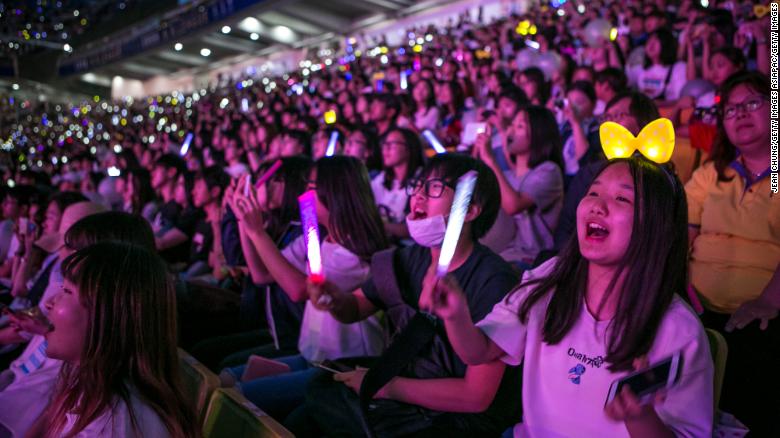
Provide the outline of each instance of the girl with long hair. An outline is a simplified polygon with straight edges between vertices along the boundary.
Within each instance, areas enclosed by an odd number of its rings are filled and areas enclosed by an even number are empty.
[[[439,121],[439,110],[436,104],[436,95],[433,84],[430,80],[422,79],[415,84],[412,90],[412,94],[415,109],[414,116],[414,127],[420,132],[426,129],[434,130],[438,127]]]
[[[180,388],[179,366],[176,337],[176,312],[174,288],[163,261],[148,249],[130,244],[114,242],[101,242],[77,251],[63,261],[64,282],[62,291],[53,299],[49,316],[53,329],[45,335],[48,344],[47,356],[64,361],[53,400],[29,435],[46,437],[151,436],[190,437],[200,435],[192,406],[186,401]]]
[[[389,236],[400,238],[408,237],[408,231],[404,222],[408,206],[408,196],[406,192],[406,187],[419,170],[423,163],[422,146],[418,135],[406,128],[392,128],[382,139],[380,144],[383,166],[383,170],[371,180],[371,188],[382,218],[385,224],[385,229]]]
[[[154,191],[151,185],[151,177],[149,172],[142,168],[128,169],[123,176],[125,182],[124,191],[122,192],[124,205],[123,210],[129,213],[139,214],[152,223],[157,212],[157,206]]]
[[[649,97],[662,102],[675,101],[679,98],[682,88],[686,82],[686,64],[677,60],[677,40],[669,30],[662,28],[651,33],[645,46],[645,59],[644,64],[626,69],[630,84]]]
[[[303,401],[307,383],[314,373],[311,362],[346,357],[379,355],[384,346],[382,326],[376,316],[357,324],[342,324],[328,313],[317,309],[307,299],[307,251],[304,236],[299,237],[281,252],[265,231],[262,212],[255,196],[245,197],[239,194],[234,202],[240,226],[249,238],[258,256],[255,262],[253,277],[268,282],[276,282],[292,301],[306,303],[298,346],[300,355],[277,359],[290,367],[291,373],[247,381],[241,378],[247,367],[230,368],[223,375],[224,384],[241,379],[240,389],[254,403],[273,416],[282,419]],[[315,190],[317,218],[321,229],[328,235],[321,240],[322,265],[327,279],[344,292],[352,292],[369,277],[369,261],[372,255],[388,246],[381,220],[375,205],[365,167],[357,158],[337,156],[323,158],[317,161],[309,177],[309,190]]]
[[[421,298],[420,306],[441,316],[455,351],[468,364],[486,363],[496,359],[515,365],[523,362],[523,423],[515,427],[515,436],[532,437],[567,436],[653,437],[670,436],[712,436],[713,419],[713,366],[705,332],[696,315],[677,294],[684,294],[687,274],[686,207],[685,196],[679,180],[670,171],[640,156],[613,159],[604,166],[577,209],[577,232],[560,256],[525,274],[522,284],[475,326],[467,310],[463,293],[449,277],[427,289]],[[627,385],[611,401],[607,401],[612,383],[632,372],[665,359],[679,352],[683,364],[677,381],[665,394],[643,404]]]
[[[551,111],[543,107],[530,106],[520,110],[503,136],[504,154],[511,168],[508,172],[501,169],[491,145],[492,128],[478,136],[475,147],[475,154],[487,164],[496,174],[501,192],[501,210],[495,226],[488,234],[484,243],[507,260],[527,269],[531,266],[540,251],[553,248],[553,234],[562,208],[564,191],[562,170],[563,166],[561,139],[555,118]]]

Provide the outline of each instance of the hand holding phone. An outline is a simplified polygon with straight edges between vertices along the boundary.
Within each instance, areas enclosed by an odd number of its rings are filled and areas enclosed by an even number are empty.
[[[682,356],[679,351],[671,356],[653,364],[614,381],[611,385],[605,405],[607,405],[614,400],[617,395],[627,386],[643,405],[648,402],[654,394],[661,390],[665,390],[674,386],[677,382],[681,374],[682,366]]]

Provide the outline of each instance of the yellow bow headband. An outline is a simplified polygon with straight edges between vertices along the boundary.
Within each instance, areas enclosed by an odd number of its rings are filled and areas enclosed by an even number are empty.
[[[632,156],[637,149],[648,159],[659,164],[665,163],[671,159],[675,141],[675,135],[672,122],[664,117],[650,123],[643,128],[636,138],[622,125],[612,122],[604,122],[599,129],[601,142],[604,153],[608,159],[617,158],[626,158]]]

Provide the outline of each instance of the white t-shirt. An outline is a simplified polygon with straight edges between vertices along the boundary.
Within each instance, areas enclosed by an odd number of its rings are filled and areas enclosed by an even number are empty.
[[[390,223],[399,223],[405,220],[408,197],[405,187],[401,186],[400,181],[396,180],[393,181],[391,189],[388,190],[384,185],[385,172],[383,171],[374,177],[371,182],[371,186],[377,206],[383,219]]]
[[[680,92],[687,81],[686,70],[686,65],[682,62],[678,62],[671,66],[665,66],[657,65],[646,68],[642,66],[629,67],[627,73],[630,84],[649,97],[655,99],[675,100],[679,98]],[[667,84],[667,77],[670,73],[671,68],[671,73]]]
[[[114,438],[149,437],[162,438],[170,436],[169,432],[156,412],[138,398],[135,391],[131,391],[131,403],[138,430],[136,435],[127,404],[122,401],[118,401],[112,410],[106,412],[96,419],[76,435],[75,438],[99,438],[110,437]],[[66,435],[74,425],[77,420],[77,416],[70,414],[66,414],[66,424],[61,435]]]
[[[320,311],[307,301],[305,307],[298,345],[299,353],[309,361],[331,360],[345,357],[374,356],[380,355],[384,348],[384,334],[383,325],[376,314],[363,321],[351,324],[345,324],[338,321],[328,312]],[[344,292],[352,292],[365,282],[370,274],[369,265],[345,248],[328,240],[321,244],[322,261],[324,273],[328,281]],[[282,250],[282,256],[301,272],[308,272],[305,242],[304,236],[300,236]]]
[[[10,381],[4,388],[0,388],[0,422],[17,437],[23,437],[47,406],[54,391],[62,362],[58,360],[49,358],[45,355],[47,345],[43,336],[38,335],[33,337],[19,358],[12,362],[8,370],[4,371],[2,381]]]
[[[426,129],[435,130],[438,126],[440,113],[438,107],[432,106],[426,111],[419,111],[415,112],[414,117],[414,124],[417,129],[421,131]]]
[[[514,365],[524,362],[522,395],[523,399],[523,422],[515,427],[515,437],[629,437],[624,423],[612,421],[603,412],[610,385],[628,372],[611,372],[607,369],[605,332],[610,321],[596,321],[584,305],[579,318],[564,339],[556,345],[547,345],[543,339],[543,325],[550,295],[538,302],[530,311],[527,324],[521,324],[517,313],[525,297],[533,290],[532,286],[519,290],[507,300],[499,302],[485,319],[478,323],[479,328],[507,354],[502,359],[505,363]],[[667,392],[666,400],[655,408],[661,420],[679,436],[700,438],[712,436],[713,412],[713,366],[707,338],[701,323],[691,309],[676,297],[665,314],[648,355],[651,364],[668,357],[678,351],[682,351],[682,371],[678,383]],[[538,268],[525,274],[524,281],[545,276],[552,270],[558,259],[554,258]]]

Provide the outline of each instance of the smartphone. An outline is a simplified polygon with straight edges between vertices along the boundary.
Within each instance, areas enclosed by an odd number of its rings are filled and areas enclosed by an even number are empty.
[[[610,388],[605,405],[614,399],[617,394],[627,385],[636,396],[643,402],[647,401],[651,395],[662,389],[672,387],[678,380],[681,373],[682,365],[682,357],[680,351],[673,355],[656,363],[645,369],[637,371],[613,382]]]
[[[313,365],[326,371],[333,373],[338,373],[352,371],[355,369],[337,361],[327,360],[318,362],[313,362]]]
[[[487,123],[485,122],[469,122],[465,127],[462,139],[462,143],[468,145],[474,144],[478,135],[486,131]]]
[[[251,186],[252,188],[252,178],[251,174],[248,174],[247,177],[244,187],[243,194],[244,197],[249,197],[250,191]]]

